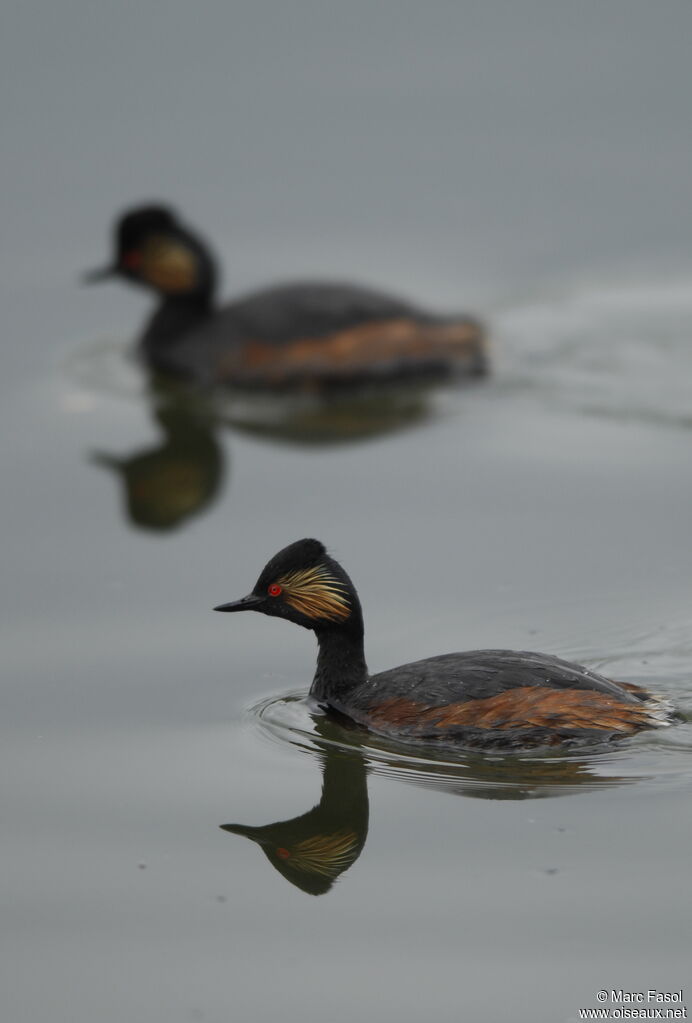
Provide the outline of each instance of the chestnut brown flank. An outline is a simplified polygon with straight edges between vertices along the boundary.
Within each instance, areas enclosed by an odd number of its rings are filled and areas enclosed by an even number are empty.
[[[624,703],[606,694],[589,690],[554,689],[538,687],[519,687],[487,698],[449,704],[441,707],[429,707],[424,704],[402,698],[385,701],[371,710],[368,720],[372,727],[383,729],[394,727],[416,731],[429,730],[430,726],[441,729],[457,727],[496,729],[551,728],[593,729],[629,733],[648,725],[649,717],[646,707]],[[638,686],[626,685],[627,689],[634,692],[639,690]]]
[[[480,329],[474,323],[438,324],[423,324],[404,318],[370,322],[315,338],[298,338],[281,346],[250,339],[238,351],[224,357],[222,370],[230,374],[247,374],[251,376],[258,371],[275,379],[298,371],[351,369],[355,366],[367,366],[377,362],[417,357],[429,359],[474,353],[480,350],[481,342]]]

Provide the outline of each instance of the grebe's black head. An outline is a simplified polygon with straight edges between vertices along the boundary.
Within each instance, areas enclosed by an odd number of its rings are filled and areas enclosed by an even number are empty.
[[[268,615],[282,617],[306,628],[318,631],[328,628],[347,628],[362,631],[362,615],[357,593],[347,574],[339,564],[329,556],[323,544],[316,539],[303,539],[292,544],[280,551],[267,563],[251,593],[240,600],[215,607],[217,611],[233,611],[254,610]]]
[[[211,301],[217,279],[214,261],[206,245],[179,221],[174,211],[162,205],[147,205],[132,209],[121,216],[114,227],[114,255],[112,264],[84,275],[89,283],[119,277],[148,288],[167,298],[189,298]]]

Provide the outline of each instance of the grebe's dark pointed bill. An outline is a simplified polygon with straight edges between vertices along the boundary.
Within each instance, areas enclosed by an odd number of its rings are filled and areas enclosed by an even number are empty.
[[[116,276],[118,272],[116,267],[112,266],[107,266],[88,271],[81,276],[81,283],[88,284],[98,283],[109,280]]]
[[[232,612],[250,610],[256,610],[263,602],[263,598],[254,594],[250,594],[239,600],[220,605],[214,608],[215,611],[228,612]]]
[[[125,460],[109,454],[105,452],[96,451],[89,453],[88,462],[93,465],[104,468],[117,470],[123,467]]]
[[[258,829],[248,826],[238,824],[234,824],[224,824],[219,826],[222,830],[245,837],[253,839],[255,837],[253,833]]]

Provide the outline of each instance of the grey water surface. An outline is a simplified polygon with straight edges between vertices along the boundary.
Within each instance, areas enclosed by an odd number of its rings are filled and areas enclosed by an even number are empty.
[[[411,758],[312,716],[299,697],[311,680],[315,643],[308,633],[260,616],[214,616],[212,606],[245,594],[268,557],[284,544],[309,534],[323,539],[356,581],[365,610],[368,663],[374,671],[447,650],[494,646],[544,649],[667,694],[683,712],[692,713],[692,282],[690,5],[680,2],[461,2],[239,3],[144,0],[138,4],[8,3],[2,40],[4,156],[0,471],[4,530],[1,752],[5,795],[0,1019],[13,1023],[452,1021],[570,1023],[605,990],[691,992],[692,727],[687,721],[609,750],[559,757]],[[212,425],[194,402],[156,406],[126,348],[147,308],[147,297],[121,287],[81,289],[78,273],[103,260],[114,213],[144,198],[171,201],[213,241],[225,264],[225,292],[313,274],[385,286],[433,307],[482,313],[492,327],[494,374],[487,382],[397,406],[301,414],[290,428],[231,401]]]

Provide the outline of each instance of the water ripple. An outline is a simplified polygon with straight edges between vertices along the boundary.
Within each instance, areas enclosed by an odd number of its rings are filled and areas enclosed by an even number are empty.
[[[688,277],[677,283],[635,283],[613,286],[585,287],[551,298],[541,297],[503,311],[496,323],[504,365],[500,367],[507,387],[534,392],[588,414],[679,427],[692,427],[692,345],[689,340],[692,323],[692,289]]]

